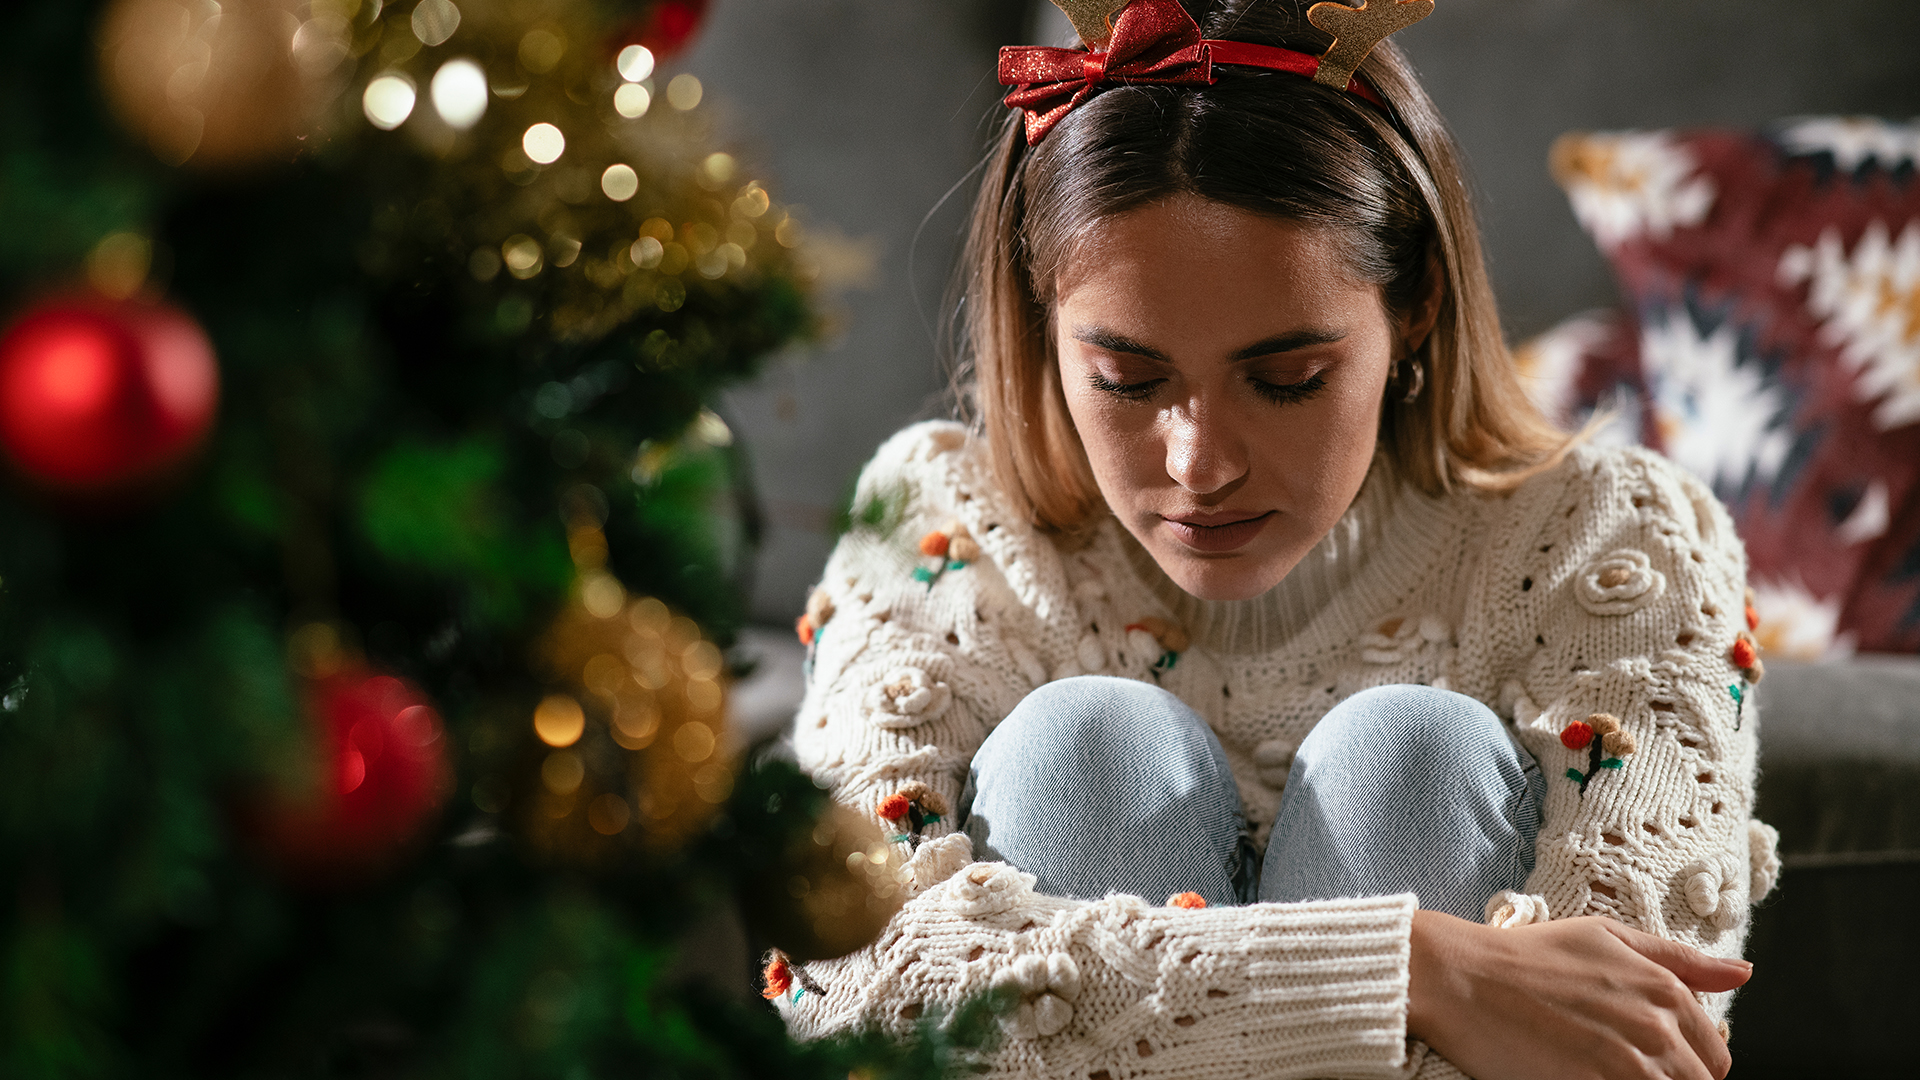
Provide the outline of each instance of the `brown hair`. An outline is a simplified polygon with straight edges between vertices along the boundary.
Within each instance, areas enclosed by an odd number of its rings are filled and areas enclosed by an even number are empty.
[[[962,395],[986,435],[998,484],[1042,528],[1076,530],[1105,508],[1084,451],[1069,419],[1054,357],[1049,312],[1056,279],[1079,241],[1096,222],[1174,195],[1189,195],[1339,233],[1358,274],[1381,286],[1389,314],[1404,318],[1427,295],[1434,270],[1442,275],[1437,323],[1415,355],[1426,363],[1425,390],[1409,405],[1391,380],[1379,437],[1403,476],[1426,492],[1508,489],[1558,459],[1571,440],[1544,419],[1526,396],[1503,340],[1458,150],[1403,54],[1388,41],[1375,48],[1358,72],[1392,109],[1391,117],[1358,97],[1291,74],[1222,67],[1213,86],[1113,85],[1094,95],[1030,148],[1017,112],[1009,112],[988,162],[972,218],[959,282],[967,361]],[[1306,22],[1304,0],[1181,0],[1208,37],[1282,46],[1318,55],[1331,39]]]

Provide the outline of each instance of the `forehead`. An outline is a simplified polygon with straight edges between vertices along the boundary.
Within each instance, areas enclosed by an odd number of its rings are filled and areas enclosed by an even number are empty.
[[[1096,220],[1080,234],[1061,264],[1054,292],[1055,308],[1172,311],[1207,319],[1292,316],[1301,317],[1361,302],[1378,303],[1379,289],[1354,272],[1347,238],[1337,230],[1254,213],[1214,201],[1183,195]]]

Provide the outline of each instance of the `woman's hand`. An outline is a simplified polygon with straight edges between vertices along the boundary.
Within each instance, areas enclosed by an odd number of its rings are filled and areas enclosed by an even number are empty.
[[[1753,967],[1745,961],[1722,960],[1600,917],[1583,917],[1505,929],[1483,926],[1437,912],[1417,911],[1412,926],[1408,1030],[1477,1080],[1676,1078],[1680,1080],[1723,1080],[1732,1065],[1730,1051],[1692,993],[1732,990],[1746,983]]]

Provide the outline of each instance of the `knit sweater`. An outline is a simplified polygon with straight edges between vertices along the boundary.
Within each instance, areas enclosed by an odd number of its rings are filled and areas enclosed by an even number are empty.
[[[1093,673],[1155,681],[1192,707],[1217,733],[1262,847],[1298,744],[1333,704],[1372,685],[1427,684],[1463,693],[1492,707],[1549,778],[1533,872],[1522,891],[1488,898],[1488,921],[1501,926],[1596,913],[1728,958],[1742,951],[1749,907],[1778,876],[1772,831],[1752,818],[1757,717],[1749,691],[1762,672],[1746,650],[1745,554],[1725,511],[1700,483],[1651,452],[1583,447],[1509,494],[1427,496],[1397,481],[1382,460],[1336,528],[1271,593],[1250,602],[1206,603],[1181,592],[1111,517],[1067,543],[1029,526],[995,488],[984,445],[960,425],[930,421],[888,440],[857,483],[853,529],[838,543],[813,606],[820,622],[793,742],[801,764],[844,804],[875,814],[884,798],[918,782],[955,805],[973,752],[1027,693],[1053,679]],[[803,1040],[864,1028],[909,1035],[922,1011],[994,994],[1005,1035],[984,1065],[1002,1076],[1287,1078],[1459,1075],[1406,1032],[1411,895],[1185,910],[1160,897],[1071,900],[1037,894],[1033,877],[1003,863],[977,862],[951,814],[900,845],[913,896],[873,945],[841,959],[804,965],[811,992],[777,1002],[792,1032]],[[929,530],[978,545],[935,556]],[[1729,995],[1706,995],[1708,1012],[1723,1017]]]

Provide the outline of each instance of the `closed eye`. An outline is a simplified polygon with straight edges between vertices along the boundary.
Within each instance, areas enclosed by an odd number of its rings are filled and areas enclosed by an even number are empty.
[[[1109,379],[1097,371],[1089,373],[1088,383],[1097,391],[1129,400],[1143,400],[1151,395],[1154,390],[1167,380],[1153,379],[1135,383],[1120,383]]]
[[[1276,384],[1257,379],[1249,380],[1255,392],[1268,401],[1277,404],[1292,404],[1309,400],[1325,387],[1326,382],[1323,373],[1317,373],[1304,380],[1290,384]]]

